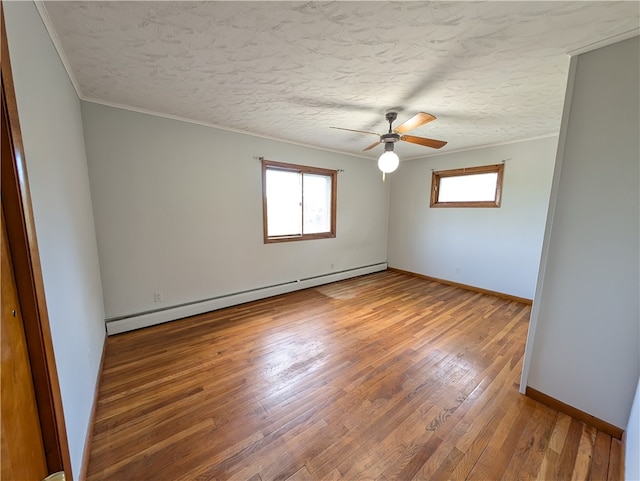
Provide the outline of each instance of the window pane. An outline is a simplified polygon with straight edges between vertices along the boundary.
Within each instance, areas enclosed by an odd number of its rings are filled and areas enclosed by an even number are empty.
[[[440,177],[438,202],[462,202],[495,201],[498,173],[487,173],[447,177]]]
[[[267,228],[269,236],[302,235],[301,222],[302,217],[301,178],[301,173],[295,172],[271,169],[267,169],[266,176],[267,218]]]
[[[304,219],[303,234],[309,234],[329,232],[331,229],[331,180],[330,176],[311,174],[304,174],[304,198],[303,202],[304,208]]]

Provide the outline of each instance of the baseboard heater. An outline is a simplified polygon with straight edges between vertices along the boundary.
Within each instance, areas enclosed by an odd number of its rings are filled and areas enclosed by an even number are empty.
[[[106,319],[107,334],[112,335],[184,318],[223,308],[317,286],[385,270],[387,269],[387,263],[385,262],[306,278],[248,290],[168,307],[156,310],[143,312],[114,318]]]

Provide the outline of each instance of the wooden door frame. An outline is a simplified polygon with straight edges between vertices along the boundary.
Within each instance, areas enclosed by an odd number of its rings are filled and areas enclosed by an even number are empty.
[[[64,471],[67,479],[72,480],[72,471],[62,403],[51,335],[28,181],[27,172],[8,48],[3,6],[0,0],[1,48],[2,117],[7,121],[2,123],[2,141],[7,143],[11,152],[10,156],[2,155],[0,176],[2,207],[4,211],[9,245],[16,278],[17,289],[24,320],[25,333],[31,366],[48,470],[52,472]]]

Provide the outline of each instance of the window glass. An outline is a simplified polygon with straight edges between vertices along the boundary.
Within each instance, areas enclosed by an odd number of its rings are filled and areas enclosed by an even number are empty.
[[[303,234],[312,234],[330,231],[331,211],[331,177],[324,175],[308,174],[304,174],[304,212],[303,217],[304,221]]]
[[[267,189],[266,193],[268,210],[267,216],[268,222],[268,231],[270,236],[277,236],[298,235],[302,234],[302,227],[301,223],[302,217],[301,181],[302,177],[300,173],[290,171],[269,169],[266,173],[267,177],[266,183]]]
[[[481,201],[493,201],[495,197],[497,173],[487,173],[481,174],[441,178],[440,182],[438,202],[458,202]]]

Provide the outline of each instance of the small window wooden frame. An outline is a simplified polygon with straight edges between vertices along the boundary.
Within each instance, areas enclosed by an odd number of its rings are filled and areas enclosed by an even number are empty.
[[[496,208],[500,207],[503,177],[504,171],[504,163],[498,164],[466,168],[438,171],[434,171],[432,175],[432,183],[430,201],[430,207],[479,207]],[[495,196],[493,200],[489,201],[461,201],[441,202],[438,200],[440,188],[440,182],[442,178],[449,177],[456,177],[480,174],[485,173],[497,173]]]
[[[264,243],[272,243],[296,241],[317,239],[332,238],[336,237],[337,186],[337,170],[333,170],[262,159],[263,226]],[[330,221],[330,230],[325,232],[309,234],[274,236],[269,236],[268,229],[267,188],[267,170],[274,169],[282,170],[304,174],[313,174],[326,176],[331,178]],[[302,225],[304,225],[304,218],[302,218]],[[304,216],[304,209],[302,209],[302,215]],[[304,183],[302,188],[304,192]]]

